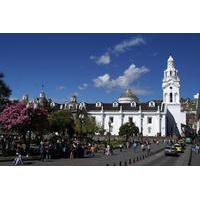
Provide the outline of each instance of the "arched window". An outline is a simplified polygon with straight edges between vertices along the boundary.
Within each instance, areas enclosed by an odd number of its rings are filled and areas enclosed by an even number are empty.
[[[118,102],[114,102],[113,105],[113,107],[118,107]]]
[[[174,94],[170,93],[170,103],[174,102],[173,101],[173,95]]]
[[[85,102],[81,102],[79,105],[80,110],[81,109],[85,108]]]
[[[102,103],[101,102],[97,102],[96,105],[96,107],[101,107],[102,105]]]
[[[131,102],[131,107],[136,107],[137,103],[136,105],[136,102],[132,101],[134,102]]]
[[[155,103],[156,102],[153,101],[149,102],[149,107],[155,107]]]

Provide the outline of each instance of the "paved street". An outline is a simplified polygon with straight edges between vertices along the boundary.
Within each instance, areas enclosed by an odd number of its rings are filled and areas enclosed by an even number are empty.
[[[185,152],[180,154],[176,157],[172,156],[165,156],[164,151],[162,151],[159,153],[142,161],[140,161],[134,165],[139,166],[188,166],[190,155],[191,146],[187,146]]]
[[[198,154],[194,152],[192,152],[191,162],[191,166],[200,166],[200,154]]]
[[[24,164],[26,166],[107,166],[121,166],[127,165],[130,166],[188,166],[191,150],[191,146],[189,145],[186,147],[185,152],[176,157],[169,156],[165,156],[164,151],[164,149],[165,145],[163,144],[158,145],[154,144],[153,146],[152,144],[152,154],[151,156],[147,156],[147,152],[141,152],[141,149],[134,153],[133,149],[125,150],[124,149],[122,153],[118,150],[115,150],[113,155],[109,157],[105,156],[102,152],[100,152],[93,157],[92,158],[76,159],[53,159],[50,161],[46,162],[42,162],[37,160],[31,161],[25,161]],[[192,158],[191,163],[192,166],[200,166],[200,155],[192,154]],[[0,162],[1,167],[2,166],[12,166],[12,162],[8,161],[9,162]]]
[[[46,162],[42,162],[37,160],[33,161],[26,161],[23,163],[27,166],[104,166],[108,165],[112,166],[114,165],[119,166],[121,161],[121,165],[125,165],[126,162],[127,166],[130,159],[133,161],[134,158],[134,160],[141,159],[145,154],[146,156],[147,152],[142,152],[139,148],[135,153],[132,148],[127,150],[123,150],[123,152],[118,151],[120,150],[115,150],[113,155],[108,157],[103,154],[103,152],[100,152],[95,155],[96,156],[91,158],[77,159],[71,159],[73,160],[67,159],[53,159],[50,161]],[[153,144],[152,147],[152,153],[162,150],[164,148],[164,144]],[[12,166],[12,161],[7,161],[9,162],[0,162],[1,167],[2,166]]]

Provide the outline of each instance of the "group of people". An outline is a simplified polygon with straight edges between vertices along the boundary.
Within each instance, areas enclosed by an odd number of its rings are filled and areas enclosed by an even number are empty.
[[[41,160],[43,161],[47,161],[51,159],[52,158],[68,158],[72,159],[77,158],[83,158],[87,156],[88,157],[94,157],[97,150],[97,149],[96,145],[88,143],[82,143],[78,140],[69,141],[65,140],[59,140],[59,138],[56,142],[52,142],[46,139],[47,140],[41,141],[40,146],[40,150]]]

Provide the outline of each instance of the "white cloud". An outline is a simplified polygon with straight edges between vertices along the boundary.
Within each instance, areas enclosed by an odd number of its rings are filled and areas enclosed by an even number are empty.
[[[60,86],[59,85],[58,90],[62,91],[66,89],[66,86]]]
[[[88,85],[89,84],[85,83],[79,86],[78,87],[79,90],[83,90],[87,89]]]
[[[113,52],[116,53],[122,53],[126,51],[130,48],[135,46],[139,46],[140,45],[145,44],[145,40],[141,37],[134,37],[136,38],[132,38],[128,40],[126,40],[118,44],[113,48]]]
[[[146,43],[144,39],[141,37],[135,37],[128,40],[125,40],[123,41],[111,48],[110,49],[100,56],[90,56],[90,59],[95,61],[97,65],[105,65],[110,64],[111,60],[111,55],[114,54],[118,54],[123,53],[130,49],[130,48],[135,46],[144,45]]]
[[[91,56],[90,58],[91,60],[95,60],[96,64],[101,65],[106,65],[110,63],[111,61],[111,59],[109,53],[106,52],[106,53],[100,56],[101,57]]]
[[[142,75],[150,71],[149,70],[149,69],[144,66],[140,67],[135,67],[137,66],[133,64],[129,66],[130,67],[126,69],[123,74],[115,79],[111,79],[109,74],[105,74],[101,76],[100,76],[93,80],[95,88],[96,87],[101,87],[110,90],[117,87],[124,88],[130,87],[130,86],[134,81],[139,79]]]

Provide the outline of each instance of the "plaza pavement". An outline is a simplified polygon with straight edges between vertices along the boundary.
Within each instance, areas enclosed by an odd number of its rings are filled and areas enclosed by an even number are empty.
[[[94,157],[90,158],[76,159],[53,159],[47,162],[42,162],[36,159],[37,160],[31,160],[31,158],[27,159],[29,160],[24,160],[25,167],[26,166],[116,166],[114,165],[119,166],[131,165],[131,164],[139,161],[139,160],[147,158],[147,152],[143,152],[139,149],[136,150],[138,151],[134,151],[133,148],[128,149],[124,150],[121,152],[118,150],[120,149],[114,150],[114,154],[111,156],[106,156],[101,152],[97,153]],[[151,149],[151,155],[155,154],[163,150],[165,146],[164,144],[152,144]],[[12,165],[14,158],[13,159],[3,162],[0,161],[0,165],[3,166],[12,166]]]

